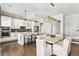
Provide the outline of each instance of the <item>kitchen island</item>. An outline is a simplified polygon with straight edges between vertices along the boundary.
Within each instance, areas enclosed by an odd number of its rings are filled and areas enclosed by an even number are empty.
[[[14,41],[18,41],[18,35],[21,34],[34,34],[31,32],[11,32],[9,37],[6,37],[0,38],[0,43],[9,42]],[[37,34],[36,32],[35,34]]]

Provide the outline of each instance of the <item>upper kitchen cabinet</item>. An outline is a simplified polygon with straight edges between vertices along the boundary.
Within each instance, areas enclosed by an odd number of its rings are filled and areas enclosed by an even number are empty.
[[[40,30],[40,24],[37,22],[32,22],[32,32],[39,32]]]
[[[21,26],[26,26],[26,21],[21,19],[17,19],[13,18],[11,21],[11,28],[16,29],[20,29]]]
[[[14,23],[14,18],[12,18],[11,23],[11,28],[14,29],[15,28]]]
[[[20,24],[18,25],[22,26],[26,26],[26,21],[24,20],[20,20]]]
[[[11,27],[11,17],[1,16],[1,26],[10,27]]]
[[[20,19],[18,19],[12,18],[11,23],[11,28],[14,29],[20,29],[21,22]]]
[[[26,21],[26,29],[32,29],[32,21]]]

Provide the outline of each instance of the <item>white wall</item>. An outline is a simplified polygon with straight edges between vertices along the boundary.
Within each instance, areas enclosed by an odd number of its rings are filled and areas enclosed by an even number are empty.
[[[65,16],[65,35],[68,36],[79,36],[79,32],[75,31],[78,29],[79,29],[79,14],[74,14],[76,15]]]

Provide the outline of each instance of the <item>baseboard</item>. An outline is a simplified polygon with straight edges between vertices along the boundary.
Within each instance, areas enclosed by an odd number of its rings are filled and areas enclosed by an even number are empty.
[[[0,44],[11,43],[12,42],[16,42],[18,40],[14,40],[10,41],[0,42]]]

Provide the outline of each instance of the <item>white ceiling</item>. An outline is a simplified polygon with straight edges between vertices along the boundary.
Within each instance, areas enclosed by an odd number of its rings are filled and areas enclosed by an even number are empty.
[[[54,2],[55,6],[52,6],[48,3],[3,3],[1,4],[0,4],[2,9],[8,12],[14,13],[20,15],[24,16],[24,11],[26,8],[27,12],[27,16],[32,18],[36,15],[41,16],[39,17],[44,17],[50,15],[58,15],[59,14],[70,15],[79,13],[79,3],[55,3]]]

